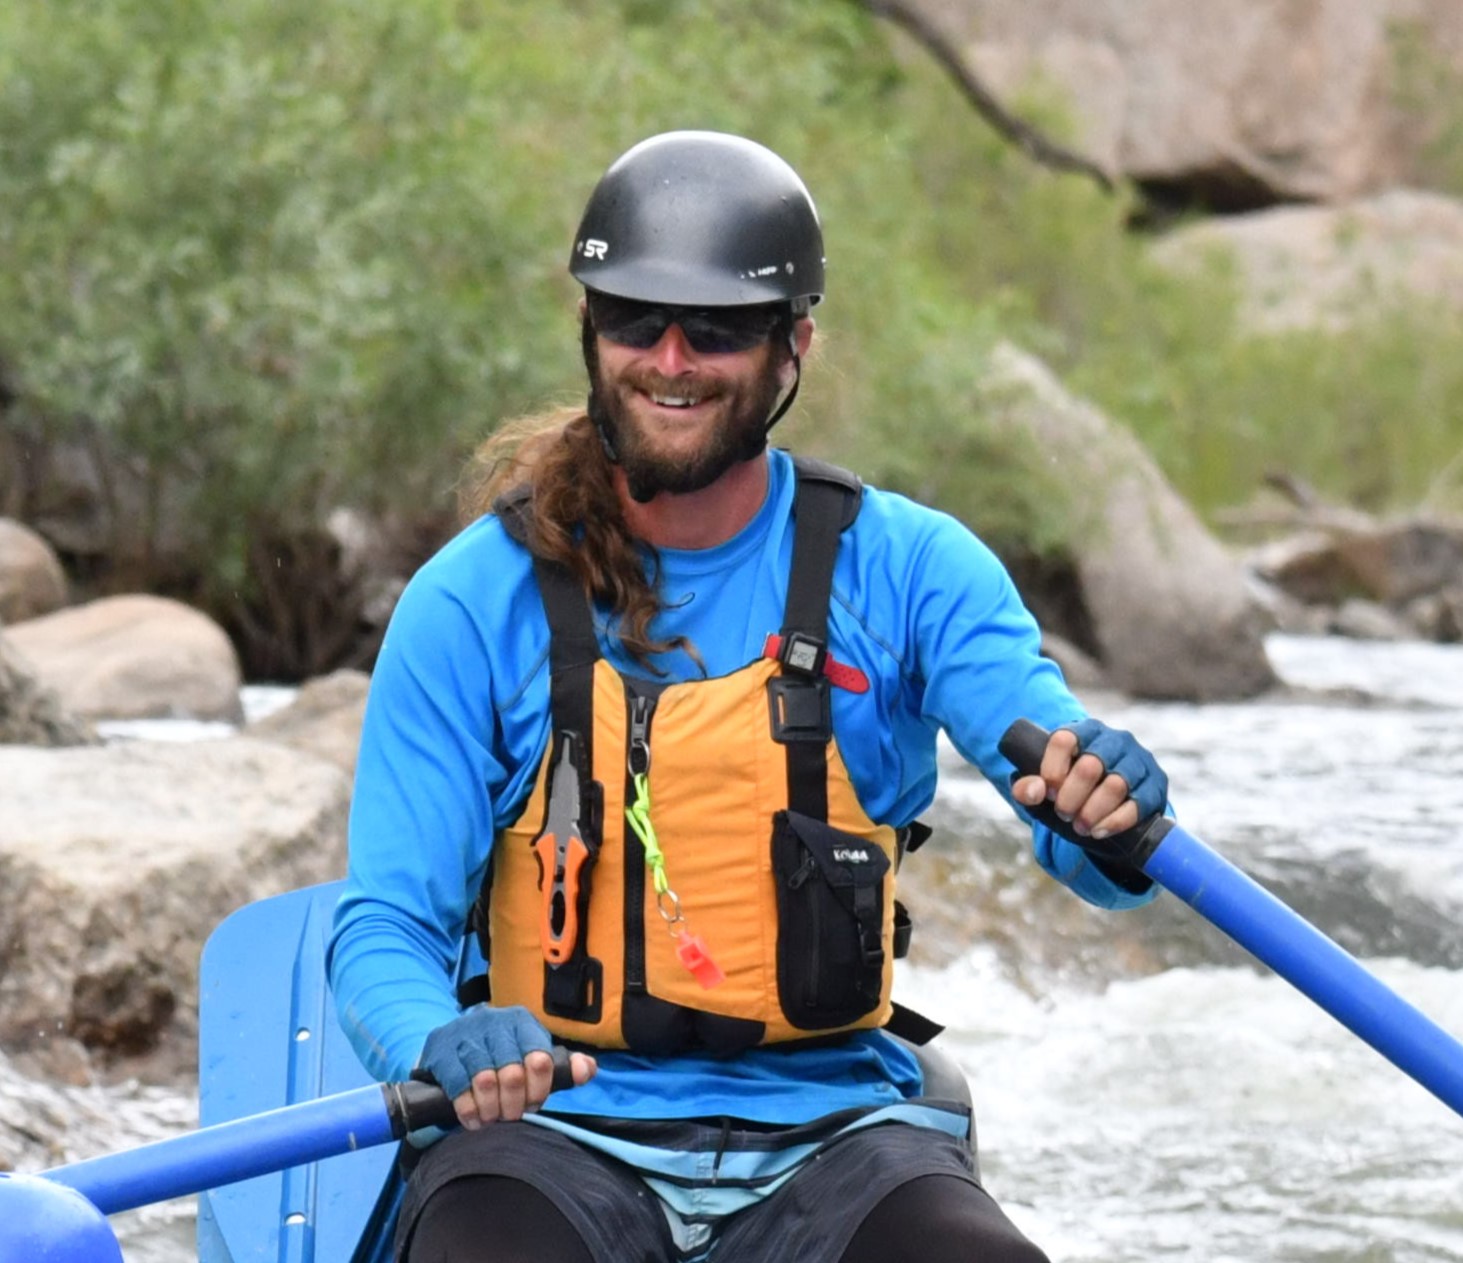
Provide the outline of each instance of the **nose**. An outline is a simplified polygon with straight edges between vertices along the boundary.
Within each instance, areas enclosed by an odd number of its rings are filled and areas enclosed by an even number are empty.
[[[694,371],[696,367],[695,354],[680,326],[673,323],[667,327],[659,340],[650,350],[650,356],[656,368],[663,376],[671,377]]]

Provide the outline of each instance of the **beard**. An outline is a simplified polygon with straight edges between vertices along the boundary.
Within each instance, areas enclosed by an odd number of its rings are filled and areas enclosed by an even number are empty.
[[[587,410],[615,461],[624,471],[632,498],[644,504],[660,493],[687,494],[709,487],[734,465],[758,457],[767,447],[768,422],[781,392],[779,344],[774,340],[766,363],[756,377],[739,383],[683,377],[668,379],[652,371],[628,374],[614,382],[606,382],[594,350],[592,334],[586,341],[586,364],[592,381]],[[721,409],[720,416],[706,423],[707,431],[700,445],[691,451],[669,451],[658,446],[651,430],[636,418],[631,402],[642,393],[666,396],[688,396],[713,402]]]

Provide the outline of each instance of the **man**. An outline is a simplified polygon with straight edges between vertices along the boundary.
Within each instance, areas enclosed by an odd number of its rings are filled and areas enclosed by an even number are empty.
[[[893,874],[934,794],[938,731],[1021,805],[1054,810],[1077,839],[1118,835],[1165,808],[1164,775],[1131,737],[1088,719],[1038,647],[1038,631],[996,558],[953,519],[860,484],[842,471],[767,449],[767,433],[795,396],[823,289],[823,242],[812,200],[791,167],[757,143],[718,133],[678,132],[647,139],[612,164],[590,198],[574,248],[589,405],[507,430],[486,444],[472,523],[415,577],[398,606],[372,683],[351,822],[351,868],[331,947],[331,976],[344,1025],[369,1069],[387,1079],[427,1073],[452,1096],[462,1127],[425,1150],[412,1175],[396,1243],[407,1260],[759,1260],[1037,1263],[1046,1257],[1012,1225],[975,1180],[964,1106],[924,1096],[920,1061],[885,1028],[921,1039],[929,1026],[892,1003],[893,960],[908,932]],[[1092,903],[1123,908],[1152,897],[1146,877],[1034,826],[1041,865]],[[1014,780],[996,742],[1020,716],[1054,729],[1038,774]],[[454,981],[470,924],[491,999],[460,1009]],[[573,1088],[550,1095],[550,1038],[572,1047]]]

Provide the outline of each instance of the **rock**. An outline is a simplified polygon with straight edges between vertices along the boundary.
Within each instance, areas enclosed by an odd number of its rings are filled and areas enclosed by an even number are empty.
[[[1093,657],[1059,634],[1044,628],[1041,639],[1041,654],[1057,662],[1070,689],[1079,693],[1090,690],[1106,689],[1110,687],[1107,677],[1101,666]]]
[[[168,1037],[190,1044],[196,1032],[198,957],[205,938],[226,914],[249,901],[344,875],[349,779],[336,765],[274,744],[240,737],[190,743],[135,742],[60,751],[0,746],[0,973],[0,1043],[15,1051],[59,1037],[77,1038],[95,1051],[115,1055],[141,1053]]]
[[[1200,271],[1215,256],[1233,261],[1240,288],[1240,319],[1262,333],[1316,327],[1341,330],[1361,320],[1373,320],[1391,310],[1433,302],[1463,313],[1463,202],[1439,195],[1399,189],[1343,206],[1288,206],[1198,222],[1167,234],[1151,250],[1154,260],[1180,273]]]
[[[55,692],[40,683],[31,667],[14,648],[5,634],[0,633],[0,745],[65,746],[95,743],[98,738],[88,724],[66,711]]]
[[[1214,538],[1164,478],[1137,440],[1089,405],[1069,396],[1043,363],[1005,343],[994,351],[983,392],[996,424],[1022,431],[1024,442],[1047,454],[1059,468],[1069,469],[1084,512],[1068,543],[1101,667],[1112,686],[1139,697],[1203,700],[1254,696],[1277,683],[1262,642],[1270,621],[1250,590],[1240,563]]]
[[[49,613],[66,605],[68,598],[67,580],[58,558],[52,548],[39,534],[20,523],[7,518],[0,518],[0,624],[13,624]]]
[[[1463,583],[1463,526],[1417,520],[1399,520],[1379,523],[1371,529],[1337,532],[1336,547],[1342,563],[1369,595],[1389,605],[1398,605],[1443,588],[1450,583]]]
[[[1365,590],[1347,567],[1336,546],[1334,536],[1323,529],[1309,529],[1261,545],[1248,556],[1247,564],[1258,577],[1293,599],[1307,605],[1334,605]]]
[[[131,719],[168,717],[241,721],[241,670],[235,650],[224,631],[205,615],[176,601],[145,594],[104,598],[22,623],[8,629],[15,645],[33,663],[39,679],[55,691],[66,708],[87,718]]]
[[[1380,521],[1352,512],[1262,545],[1251,551],[1246,563],[1255,576],[1279,595],[1280,602],[1294,602],[1321,619],[1322,630],[1364,638],[1389,639],[1419,636],[1441,642],[1457,641],[1463,634],[1463,522],[1412,517]],[[1292,617],[1280,619],[1287,630],[1315,630]]]
[[[92,419],[77,418],[42,428],[16,421],[10,433],[0,434],[0,512],[19,513],[65,554],[103,565],[112,575],[148,579],[182,576],[201,545],[202,528],[191,509],[192,481],[182,473],[164,474],[154,464],[129,452],[120,438]]]
[[[1463,7],[1452,0],[1215,0],[1200,5],[1187,0],[908,0],[909,5],[939,27],[1002,104],[1020,116],[1023,95],[1033,91],[1066,104],[1078,148],[1101,167],[1134,178],[1158,194],[1232,210],[1294,201],[1338,201],[1396,184],[1421,183],[1427,170],[1427,146],[1449,122],[1450,101],[1426,89],[1428,79],[1463,74]]]
[[[1332,612],[1329,607],[1309,604],[1295,599],[1282,589],[1251,576],[1251,588],[1272,621],[1276,631],[1299,636],[1320,636],[1330,634]]]
[[[1343,602],[1330,619],[1329,630],[1335,634],[1357,639],[1394,641],[1412,638],[1412,630],[1405,621],[1382,604],[1357,598],[1352,598]]]
[[[243,734],[263,740],[277,742],[328,759],[353,776],[370,677],[357,670],[343,669],[306,683],[288,706],[246,726]]]
[[[1408,602],[1402,612],[1410,624],[1423,638],[1440,643],[1456,643],[1463,640],[1463,580],[1438,592],[1425,595]]]

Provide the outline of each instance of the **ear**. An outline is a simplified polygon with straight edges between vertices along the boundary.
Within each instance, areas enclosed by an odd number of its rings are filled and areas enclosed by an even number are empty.
[[[793,337],[799,358],[805,358],[812,343],[816,327],[815,322],[811,317],[807,316],[798,319],[794,324]]]
[[[812,343],[816,324],[811,317],[801,317],[795,321],[791,333],[791,350],[795,350],[798,364],[805,358]],[[789,354],[782,361],[778,370],[780,383],[784,389],[792,386],[799,376],[793,356]]]

